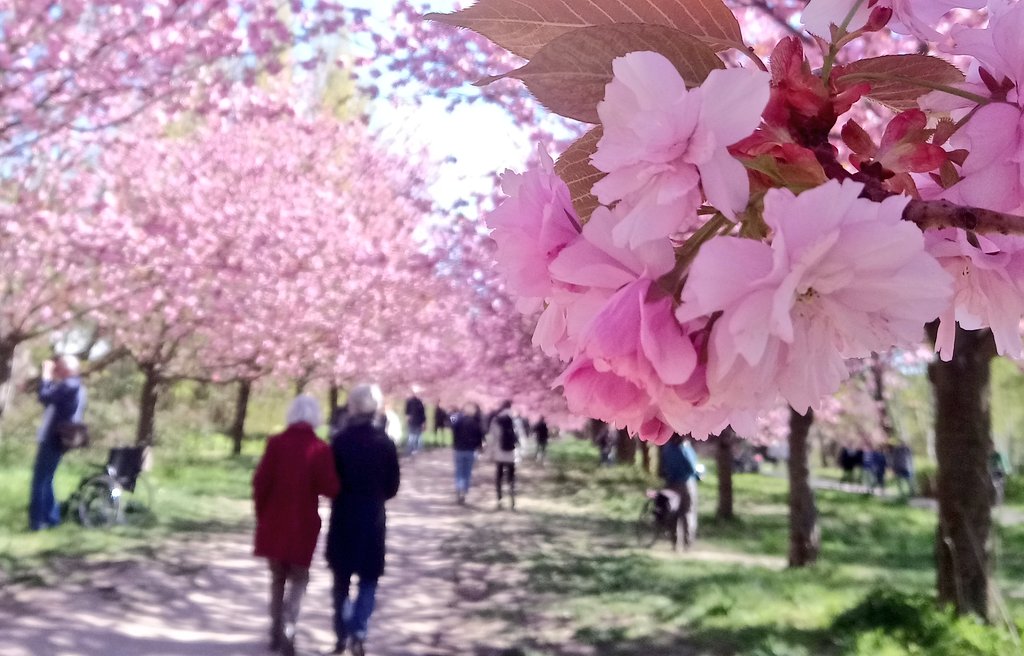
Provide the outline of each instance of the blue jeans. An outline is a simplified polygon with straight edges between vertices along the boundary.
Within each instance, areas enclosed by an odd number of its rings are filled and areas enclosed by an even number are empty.
[[[415,454],[421,447],[422,434],[423,430],[422,427],[416,428],[410,426],[407,442],[408,454]]]
[[[455,480],[455,488],[457,493],[464,495],[468,493],[470,487],[472,472],[476,456],[476,452],[472,450],[454,450]]]
[[[378,583],[377,579],[365,580],[360,576],[358,587],[358,594],[353,604],[349,599],[349,591],[352,573],[333,570],[334,576],[333,596],[334,600],[334,626],[337,638],[339,644],[343,644],[348,637],[353,637],[364,641],[368,631],[368,623],[375,606],[375,596]]]
[[[48,440],[39,444],[34,467],[30,493],[29,516],[29,528],[34,531],[58,525],[60,521],[60,508],[56,500],[53,485],[53,480],[63,454],[55,444]]]

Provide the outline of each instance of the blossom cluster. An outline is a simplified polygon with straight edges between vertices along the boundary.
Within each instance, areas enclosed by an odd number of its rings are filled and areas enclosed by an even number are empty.
[[[640,50],[613,59],[613,76],[596,108],[603,131],[589,160],[599,179],[589,190],[600,204],[588,218],[573,206],[574,193],[544,153],[539,167],[503,178],[507,201],[489,216],[499,266],[523,310],[542,308],[534,343],[568,363],[558,380],[572,411],[624,427],[641,438],[661,443],[673,433],[712,434],[731,424],[738,432],[756,432],[757,418],[783,401],[802,413],[836,392],[850,372],[846,361],[897,347],[913,349],[925,339],[924,325],[939,320],[936,348],[942,358],[952,358],[955,329],[992,328],[1000,354],[1021,357],[1020,323],[1024,312],[1024,238],[961,225],[919,225],[911,220],[911,203],[943,202],[996,212],[1019,213],[1024,206],[1024,61],[1024,7],[1013,3],[990,7],[985,27],[949,26],[941,20],[952,8],[980,9],[976,0],[894,0],[868,4],[847,0],[812,0],[803,17],[804,26],[828,46],[826,72],[811,71],[798,40],[786,38],[773,53],[770,72],[749,67],[711,70],[699,85],[688,84],[670,57]],[[891,119],[877,145],[870,131],[851,121],[841,130],[850,165],[842,164],[830,137],[839,117],[872,91],[879,76],[858,78],[856,64],[835,58],[842,44],[888,24],[890,30],[931,42],[942,52],[972,59],[963,83],[929,83],[932,93],[918,94],[921,109],[905,108]]]

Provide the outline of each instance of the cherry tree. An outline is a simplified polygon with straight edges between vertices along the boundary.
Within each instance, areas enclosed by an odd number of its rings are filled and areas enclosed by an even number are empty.
[[[67,131],[95,131],[127,122],[153,106],[213,109],[237,81],[251,81],[267,65],[272,70],[282,67],[281,55],[303,45],[301,65],[316,66],[321,58],[316,39],[337,30],[345,20],[339,4],[328,0],[289,3],[285,12],[280,3],[263,0],[116,0],[48,2],[37,0],[19,0],[0,14],[0,159],[16,157],[30,144]]]
[[[155,404],[162,387],[178,378],[225,378],[251,382],[277,365],[288,349],[305,338],[292,316],[328,311],[314,279],[337,280],[369,238],[351,212],[358,204],[362,171],[374,172],[366,158],[368,137],[362,124],[341,124],[331,119],[303,119],[287,113],[261,120],[212,121],[183,138],[143,139],[108,154],[103,167],[113,210],[128,218],[142,235],[131,246],[139,263],[130,273],[145,283],[145,290],[102,308],[102,320],[111,327],[115,341],[129,350],[144,374],[138,438],[141,443],[153,442]]]
[[[1018,327],[1024,308],[1019,258],[1024,227],[1021,173],[1020,34],[1024,9],[1014,2],[990,6],[986,22],[953,26],[942,18],[955,6],[978,10],[978,2],[813,0],[801,15],[801,36],[786,36],[771,49],[770,68],[748,44],[732,10],[716,0],[573,6],[563,2],[484,0],[443,20],[477,31],[529,62],[490,79],[519,79],[552,112],[595,126],[552,166],[550,161],[527,173],[533,181],[507,190],[520,229],[507,232],[501,208],[491,219],[510,290],[528,304],[544,306],[534,339],[569,363],[558,380],[573,411],[624,426],[644,439],[662,443],[673,432],[709,435],[729,425],[751,433],[757,417],[781,400],[793,407],[792,432],[806,436],[813,409],[850,375],[845,361],[916,344],[929,323],[941,358],[932,366],[938,403],[940,519],[937,546],[940,600],[987,617],[991,498],[984,467],[991,445],[983,402],[989,356],[1021,354]],[[862,46],[871,34],[904,33],[968,66],[966,74],[947,58],[923,54],[877,54]],[[840,121],[859,102],[888,107],[876,136],[855,118]],[[966,466],[974,487],[956,490]],[[813,558],[813,550],[790,561],[797,566]]]

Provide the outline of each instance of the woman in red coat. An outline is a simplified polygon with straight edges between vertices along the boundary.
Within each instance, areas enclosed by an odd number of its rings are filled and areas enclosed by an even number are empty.
[[[321,421],[318,401],[307,395],[299,395],[292,403],[287,416],[288,425],[285,431],[269,439],[263,456],[254,475],[253,486],[256,518],[255,555],[268,559],[272,579],[270,607],[271,623],[271,649],[292,656],[295,652],[294,642],[295,626],[301,602],[308,580],[308,573],[321,525],[318,506],[320,496],[336,497],[340,487],[330,447],[313,432]]]

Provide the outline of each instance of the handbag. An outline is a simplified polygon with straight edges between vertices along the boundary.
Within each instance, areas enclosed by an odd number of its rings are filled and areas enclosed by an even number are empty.
[[[83,423],[72,421],[65,421],[59,423],[56,427],[55,432],[61,449],[66,452],[67,451],[86,447],[89,443],[89,434],[87,426]]]

